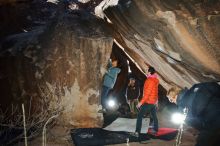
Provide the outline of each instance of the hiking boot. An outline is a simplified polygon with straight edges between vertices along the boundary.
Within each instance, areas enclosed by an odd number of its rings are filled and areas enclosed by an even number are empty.
[[[139,133],[137,132],[135,132],[131,134],[133,136],[138,138],[139,137]]]
[[[156,134],[157,136],[157,132],[159,132],[153,129],[151,130],[151,134],[155,136]]]

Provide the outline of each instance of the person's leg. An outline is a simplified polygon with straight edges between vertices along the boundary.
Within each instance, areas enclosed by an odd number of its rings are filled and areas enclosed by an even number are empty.
[[[157,112],[156,114],[157,110],[156,112],[156,107],[154,104],[153,107],[151,110],[151,116],[152,114],[154,128],[153,128],[157,133],[158,129],[158,123]]]
[[[149,124],[149,128],[153,128],[154,127],[153,123],[154,124],[152,113],[153,112],[150,112],[149,117],[150,121]],[[153,109],[152,108],[152,110],[153,110]]]
[[[138,112],[137,107],[138,101],[139,100],[134,100],[134,110],[135,116]]]
[[[127,102],[129,108],[129,112],[131,112],[131,101],[129,99]]]
[[[220,118],[218,116],[214,119],[213,119],[214,121],[206,123],[206,125],[203,129],[199,131],[199,134],[197,138],[197,142],[195,146],[216,146],[220,144],[220,127],[219,122],[220,124]]]
[[[105,86],[102,86],[101,99],[102,108],[106,108],[107,105],[106,104],[108,94],[110,90],[111,89]]]
[[[136,128],[135,132],[140,133],[141,131],[142,123],[142,119],[145,114],[150,112],[150,111],[152,107],[153,106],[148,105],[150,104],[145,104],[143,105],[142,105],[139,112],[137,117]]]
[[[206,130],[202,130],[201,132],[200,130],[199,136],[198,134],[196,145],[194,146],[209,146],[209,144],[209,143],[213,142],[211,141],[212,133],[213,132]],[[212,145],[210,145],[210,146],[214,146]]]
[[[132,115],[134,112],[134,107],[135,109],[134,105],[135,106],[134,104],[134,100],[131,100],[130,103],[130,108]]]

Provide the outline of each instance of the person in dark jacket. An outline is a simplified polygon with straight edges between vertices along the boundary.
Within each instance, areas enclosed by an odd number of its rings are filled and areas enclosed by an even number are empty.
[[[188,110],[187,116],[185,122],[195,128],[199,130],[199,134],[197,138],[197,141],[196,146],[215,146],[220,145],[220,86],[218,83],[214,82],[209,82],[205,83],[202,83],[196,84],[189,89],[185,88],[186,89],[181,89],[177,87],[173,87],[169,90],[168,91],[167,96],[170,102],[177,104],[179,109],[182,110],[185,108],[189,109]]]
[[[129,81],[126,91],[126,96],[127,102],[129,105],[132,116],[133,115],[137,114],[137,109],[136,107],[138,103],[138,98],[140,94],[140,91],[139,86],[138,86],[136,81],[135,78],[130,78]]]
[[[101,98],[102,110],[99,112],[106,112],[107,105],[106,101],[107,103],[108,94],[110,90],[114,87],[117,77],[121,70],[121,69],[117,67],[118,65],[118,60],[115,59],[111,61],[111,58],[109,61],[108,67],[109,67],[107,71],[106,71],[104,75],[104,79],[102,87]]]

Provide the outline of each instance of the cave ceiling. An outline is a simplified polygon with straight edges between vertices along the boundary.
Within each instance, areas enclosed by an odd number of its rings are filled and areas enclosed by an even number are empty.
[[[220,81],[220,20],[220,1],[205,1],[193,0],[189,1],[183,0],[162,0],[164,1],[156,0],[121,0],[116,7],[110,7],[104,11],[106,18],[114,30],[114,36],[115,42],[121,46],[137,64],[143,72],[146,72],[147,65],[154,66],[160,77],[161,83],[167,90],[172,83],[183,87],[189,87],[194,84],[199,82],[214,81]]]
[[[183,87],[189,87],[196,83],[210,81],[220,81],[220,26],[220,0],[111,0],[107,2],[114,3],[115,6],[108,7],[103,4],[101,8],[105,9],[102,17],[109,24],[113,31],[114,42],[120,46],[134,61],[144,74],[148,65],[155,67],[160,78],[161,85],[167,89],[173,84]],[[66,1],[72,4],[68,6],[78,10],[85,9],[93,14],[97,13],[95,7],[101,4],[104,1],[98,0],[83,1],[71,0]],[[0,6],[8,3],[19,4],[29,2],[39,2],[32,0],[15,0],[5,1],[0,1]],[[14,25],[22,29],[22,25],[16,23],[18,19],[14,19],[10,18],[10,23],[3,22],[4,26],[13,26],[7,32],[12,31]],[[4,15],[3,11],[9,9],[6,7],[0,12]],[[7,34],[6,31],[3,31],[1,36]],[[46,2],[52,2],[57,0],[50,0]],[[18,17],[23,17],[22,13]],[[0,30],[6,30],[4,27]],[[114,2],[118,2],[117,6]],[[23,5],[22,9],[26,9]],[[41,11],[44,12],[43,8]]]

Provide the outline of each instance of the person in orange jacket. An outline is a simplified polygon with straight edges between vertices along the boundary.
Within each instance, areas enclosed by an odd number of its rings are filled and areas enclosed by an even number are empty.
[[[137,118],[135,135],[138,136],[139,136],[141,130],[142,124],[142,120],[145,114],[149,114],[151,113],[153,119],[154,125],[152,132],[154,134],[156,134],[158,131],[158,121],[156,113],[156,106],[158,102],[158,89],[159,81],[156,72],[154,68],[150,66],[148,69],[147,76],[147,78],[144,84],[143,95],[142,99],[141,100],[138,104],[137,107],[139,110]]]

